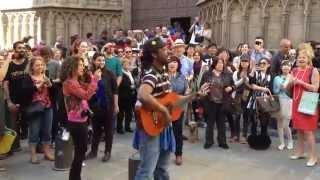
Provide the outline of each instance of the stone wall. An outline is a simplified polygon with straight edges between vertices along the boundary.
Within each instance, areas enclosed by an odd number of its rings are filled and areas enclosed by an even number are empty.
[[[103,30],[108,30],[109,33],[118,28],[131,28],[131,0],[58,0],[54,1],[50,0],[33,0],[34,4],[32,8],[24,9],[12,9],[8,8],[0,11],[0,25],[3,30],[2,36],[4,37],[0,43],[5,47],[11,47],[13,42],[19,40],[28,35],[35,37],[35,41],[38,42],[42,40],[46,41],[48,45],[53,45],[58,36],[62,36],[67,44],[68,44],[72,35],[78,34],[82,37],[85,37],[86,33],[91,32],[98,36]]]
[[[202,21],[210,23],[214,35],[211,40],[226,47],[235,48],[239,42],[246,42],[253,43],[256,36],[261,36],[265,38],[266,46],[271,49],[278,49],[280,38],[290,38],[295,46],[302,41],[311,40],[315,40],[320,41],[320,0],[200,0],[198,4]]]
[[[190,17],[192,18],[198,15],[198,10],[196,6],[196,0],[134,0],[132,4],[132,14],[133,18],[132,23],[134,29],[149,28],[153,27],[157,25],[166,25],[170,24],[170,18],[181,17]]]

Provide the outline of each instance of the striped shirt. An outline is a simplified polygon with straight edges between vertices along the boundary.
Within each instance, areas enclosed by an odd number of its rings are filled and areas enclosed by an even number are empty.
[[[150,85],[153,89],[152,95],[155,97],[163,95],[167,93],[171,92],[171,85],[170,83],[168,74],[163,70],[161,71],[155,69],[155,68],[151,68],[147,70],[146,69],[143,75],[142,82],[142,84],[146,84]]]

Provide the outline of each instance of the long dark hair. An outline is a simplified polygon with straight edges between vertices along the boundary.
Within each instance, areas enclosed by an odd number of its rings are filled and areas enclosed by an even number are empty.
[[[210,69],[210,71],[214,70],[216,67],[219,61],[222,61],[223,65],[223,69],[222,73],[223,73],[226,67],[226,64],[225,64],[223,59],[216,57],[215,57],[212,62]]]
[[[153,52],[149,51],[145,51],[144,49],[143,54],[141,58],[142,68],[144,70],[150,69],[150,67],[151,67],[154,60],[154,57],[152,55]]]
[[[240,76],[240,75],[243,70],[242,66],[241,65],[241,60],[240,62],[239,69],[237,73],[237,77],[239,80]],[[249,65],[247,69],[247,75],[249,75],[251,70],[250,63],[250,61],[248,61]]]
[[[67,79],[72,77],[73,74],[78,68],[81,60],[83,63],[83,59],[81,57],[75,56],[70,56],[66,58],[67,59],[63,61],[61,68],[60,78],[61,82],[63,82],[67,80]]]
[[[97,58],[102,56],[103,58],[104,56],[105,55],[99,52],[96,52],[93,56],[92,60],[91,64],[92,62],[91,67],[91,72],[93,73],[98,69],[94,64],[94,62]]]

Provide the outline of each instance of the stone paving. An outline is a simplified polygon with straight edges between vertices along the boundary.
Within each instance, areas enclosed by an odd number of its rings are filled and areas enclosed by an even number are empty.
[[[230,144],[231,150],[223,150],[215,146],[208,150],[203,150],[203,132],[201,132],[201,141],[195,144],[191,144],[185,141],[184,152],[184,164],[179,167],[173,163],[174,157],[172,155],[172,162],[170,169],[171,180],[266,180],[320,180],[320,166],[309,168],[305,167],[305,160],[289,160],[288,156],[290,152],[286,151],[280,152],[276,149],[278,141],[275,138],[270,150],[264,151],[255,151],[248,148],[247,145],[235,144]],[[106,163],[101,163],[102,149],[99,155],[99,159],[86,161],[87,166],[83,170],[83,180],[128,180],[128,157],[136,151],[131,148],[131,134],[115,135],[114,147],[110,162]],[[17,153],[11,158],[0,162],[8,168],[8,173],[0,173],[0,180],[68,180],[68,172],[57,172],[52,170],[53,164],[42,160],[40,165],[32,165],[28,163],[29,157],[27,153],[27,148],[24,141],[24,147],[22,152]]]

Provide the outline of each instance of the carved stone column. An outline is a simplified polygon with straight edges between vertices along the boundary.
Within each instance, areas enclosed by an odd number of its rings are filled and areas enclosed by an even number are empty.
[[[248,16],[247,12],[243,12],[242,16],[242,20],[241,25],[242,23],[241,27],[242,25],[242,41],[248,43],[249,39],[248,38],[248,34],[249,18],[249,14]]]
[[[34,36],[32,37],[36,37],[35,28],[34,30],[35,24],[35,13],[31,13],[30,15],[29,24],[29,35]],[[35,39],[34,38],[29,41],[30,45],[34,45],[35,43]]]
[[[3,41],[5,41],[4,36],[4,28],[3,30],[4,25],[2,21],[2,18],[3,14],[4,13],[0,12],[0,49],[3,49],[4,47],[5,42]]]
[[[45,35],[46,43],[51,46],[52,44],[53,46],[54,36],[53,38],[54,34],[55,27],[54,18],[55,14],[51,11],[50,10],[47,14],[46,21],[46,30]]]
[[[41,29],[42,25],[41,27],[42,17],[39,15],[37,15],[36,20],[36,43],[38,44],[42,39],[42,27]]]
[[[12,15],[8,13],[6,14],[8,18],[7,32],[7,36],[6,39],[7,39],[6,43],[6,47],[10,47],[12,42],[13,42],[13,39],[12,32],[13,34],[12,29],[13,31],[12,25],[13,27],[12,20]]]
[[[309,40],[310,34],[310,8],[311,0],[305,0],[304,3],[305,6],[304,11],[304,41],[305,41]]]
[[[26,35],[26,26],[25,28],[26,20],[26,14],[22,14],[22,18],[21,22],[18,23],[21,23],[21,32],[19,40],[20,39],[21,39],[25,37]]]
[[[16,16],[12,16],[14,17],[13,26],[13,41],[15,42],[19,40],[19,15],[17,12]]]
[[[122,0],[122,3],[121,3],[123,11],[122,16],[122,22],[121,26],[125,29],[131,29],[132,27],[132,0]]]

